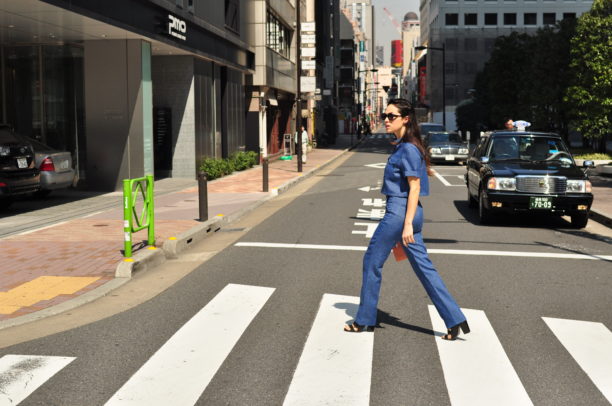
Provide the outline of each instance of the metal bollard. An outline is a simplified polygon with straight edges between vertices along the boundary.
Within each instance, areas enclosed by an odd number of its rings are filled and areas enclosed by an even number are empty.
[[[266,158],[263,158],[262,166],[263,178],[263,192],[268,192],[269,190],[269,172],[268,167],[269,161],[268,157],[264,157]]]
[[[198,221],[202,222],[208,220],[208,212],[207,189],[207,174],[203,171],[199,171],[198,176],[198,183],[199,205],[199,217]]]

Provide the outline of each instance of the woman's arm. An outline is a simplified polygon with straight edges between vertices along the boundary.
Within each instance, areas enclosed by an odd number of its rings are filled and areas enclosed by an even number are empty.
[[[412,223],[417,209],[420,192],[420,178],[410,176],[407,177],[409,188],[409,193],[407,203],[406,213],[402,235],[402,243],[406,246],[410,243],[415,243]]]

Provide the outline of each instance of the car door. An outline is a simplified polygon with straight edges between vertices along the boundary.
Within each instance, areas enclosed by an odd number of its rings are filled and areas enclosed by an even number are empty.
[[[480,182],[480,170],[482,166],[481,158],[486,150],[486,145],[489,137],[481,137],[478,144],[475,149],[473,154],[469,158],[466,166],[467,168],[467,185],[470,195],[477,196]]]

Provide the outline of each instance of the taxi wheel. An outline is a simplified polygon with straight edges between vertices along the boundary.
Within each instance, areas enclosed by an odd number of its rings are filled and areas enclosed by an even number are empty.
[[[476,208],[477,205],[475,200],[471,195],[468,187],[467,191],[467,195],[468,205],[470,208]]]
[[[571,223],[574,228],[578,228],[579,229],[583,228],[587,225],[588,221],[589,218],[588,213],[579,213],[571,215]]]
[[[478,210],[479,220],[480,224],[489,224],[491,215],[489,210],[485,207],[483,194],[482,190],[479,194],[478,205]]]

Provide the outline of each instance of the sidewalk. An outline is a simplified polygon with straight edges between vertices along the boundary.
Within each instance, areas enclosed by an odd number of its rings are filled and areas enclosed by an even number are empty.
[[[155,200],[155,229],[157,250],[134,250],[134,262],[125,262],[121,254],[123,247],[123,212],[121,208],[122,195],[116,192],[88,199],[88,204],[95,204],[96,199],[108,201],[109,196],[118,200],[115,208],[44,228],[0,239],[1,264],[0,269],[0,329],[59,313],[102,296],[129,280],[126,276],[137,266],[152,266],[186,248],[190,241],[206,236],[207,230],[222,227],[308,176],[345,153],[349,148],[351,139],[349,135],[339,136],[336,145],[326,149],[320,148],[311,151],[301,174],[297,172],[296,156],[290,161],[273,160],[269,168],[269,193],[262,192],[262,168],[258,166],[208,183],[208,205],[209,221],[202,223],[195,220],[198,216],[198,202],[197,183],[193,181],[166,179],[156,182],[156,190],[176,189],[176,185],[183,186],[181,190],[159,195]],[[593,219],[612,227],[612,177],[593,177],[593,190],[595,201],[592,209]],[[133,242],[146,240],[146,229],[133,235]]]
[[[121,252],[123,248],[123,224],[122,193],[115,192],[88,199],[88,204],[109,200],[109,196],[117,200],[116,208],[43,228],[0,239],[1,264],[0,269],[0,329],[55,314],[97,298],[126,282],[129,278],[116,278],[117,270],[137,266],[139,262],[156,261],[165,255],[161,247],[172,237],[178,243],[190,235],[201,236],[207,233],[202,229],[222,227],[298,182],[344,154],[350,147],[351,135],[341,135],[334,146],[315,149],[308,153],[302,174],[297,172],[297,156],[290,161],[272,160],[269,166],[269,193],[262,192],[262,168],[259,166],[208,182],[208,212],[210,220],[204,223],[198,222],[198,190],[196,181],[165,179],[156,182],[156,190],[173,189],[172,182],[184,186],[181,190],[156,196],[155,201],[155,230],[157,250],[135,249],[133,255],[135,262],[125,262]],[[133,243],[147,239],[146,229],[133,234]]]

